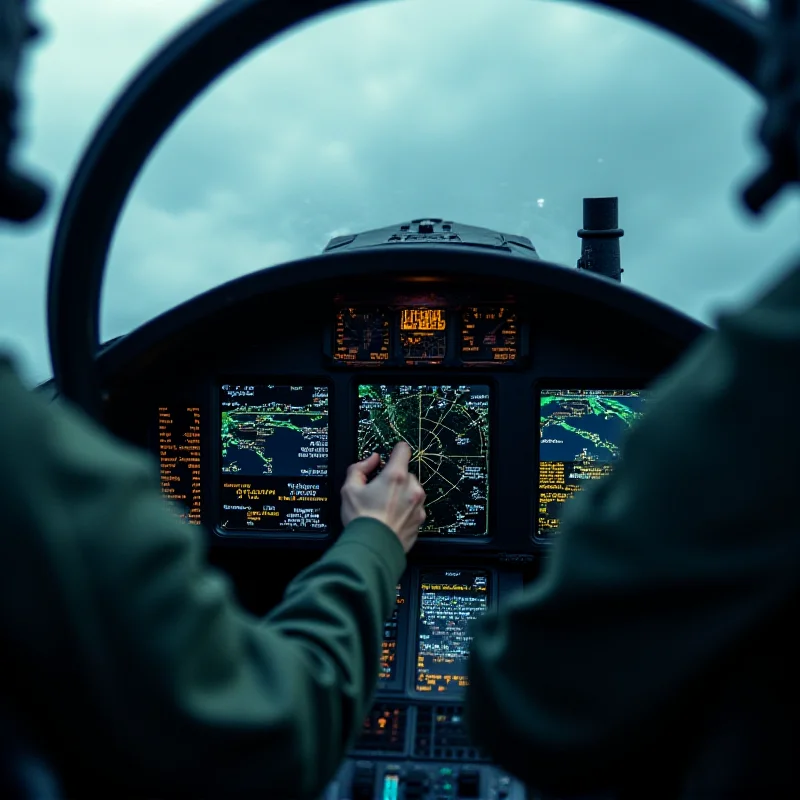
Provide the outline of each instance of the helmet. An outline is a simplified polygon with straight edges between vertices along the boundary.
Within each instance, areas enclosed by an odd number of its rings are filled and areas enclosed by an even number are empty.
[[[47,194],[45,189],[33,180],[16,171],[11,164],[13,147],[16,136],[15,115],[18,104],[16,89],[17,76],[25,45],[39,35],[40,31],[30,20],[27,13],[28,0],[0,0],[0,218],[21,222],[31,219],[37,215],[45,205]]]

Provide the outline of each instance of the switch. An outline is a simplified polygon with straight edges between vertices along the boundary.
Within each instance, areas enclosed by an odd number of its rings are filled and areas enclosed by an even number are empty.
[[[357,762],[355,766],[351,788],[352,800],[374,800],[374,794],[376,770],[375,765],[369,762]]]
[[[498,781],[497,796],[500,800],[505,800],[510,793],[511,787],[511,778],[505,775],[500,777]]]
[[[460,770],[458,777],[458,796],[464,798],[478,798],[480,795],[480,774],[479,770],[472,768],[465,768]]]
[[[406,800],[421,800],[427,793],[430,782],[427,774],[424,770],[416,769],[407,774],[405,785],[405,796]]]

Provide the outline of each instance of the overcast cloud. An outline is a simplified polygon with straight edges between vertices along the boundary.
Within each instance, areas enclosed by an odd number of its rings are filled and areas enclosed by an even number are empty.
[[[530,236],[543,258],[575,267],[583,196],[619,195],[625,282],[709,322],[721,303],[737,302],[784,268],[797,243],[797,200],[783,200],[765,222],[753,222],[740,210],[735,189],[760,162],[753,134],[761,108],[757,97],[713,63],[674,40],[621,16],[572,3],[525,0],[407,0],[369,4],[310,23],[257,52],[218,82],[166,137],[143,173],[126,208],[112,249],[104,299],[103,336],[122,334],[178,302],[226,280],[278,262],[319,252],[330,237],[430,215]],[[212,3],[195,0],[70,0],[40,0],[37,6],[51,33],[30,63],[23,158],[51,177],[56,192],[47,216],[25,232],[0,229],[0,345],[17,351],[29,382],[49,376],[44,307],[47,258],[60,200],[82,149],[103,112],[132,73],[180,24]]]

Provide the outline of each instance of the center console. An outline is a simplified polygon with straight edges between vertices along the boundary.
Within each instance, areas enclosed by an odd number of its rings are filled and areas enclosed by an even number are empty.
[[[320,800],[443,800],[447,798],[480,798],[484,800],[522,800],[527,796],[521,784],[495,765],[471,742],[464,720],[464,696],[468,681],[468,661],[472,622],[522,586],[518,574],[486,569],[423,566],[409,570],[397,588],[397,605],[385,628],[377,695],[352,752]]]

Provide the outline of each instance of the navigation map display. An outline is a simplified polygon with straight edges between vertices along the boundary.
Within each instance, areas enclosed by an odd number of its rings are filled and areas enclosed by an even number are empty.
[[[647,402],[646,393],[640,390],[582,389],[578,390],[541,390],[540,395],[539,503],[537,531],[535,538],[546,541],[557,535],[564,503],[586,486],[586,482],[603,477],[611,472],[620,454],[620,446],[628,430],[642,415]]]
[[[361,384],[358,388],[358,458],[364,458],[377,451],[385,462],[398,441],[408,442],[412,452],[409,468],[415,473],[426,492],[427,519],[421,528],[422,536],[486,536],[488,532],[490,433],[489,418],[490,387],[486,385],[401,385]]]
[[[415,689],[419,692],[447,693],[460,690],[468,685],[467,669],[471,636],[469,629],[470,623],[487,611],[489,602],[489,577],[486,571],[466,570],[442,570],[425,572],[420,575],[419,612]]]
[[[264,385],[224,384],[220,390],[221,424],[221,528],[225,531],[326,533],[329,490],[328,465],[328,387],[305,385]]]

